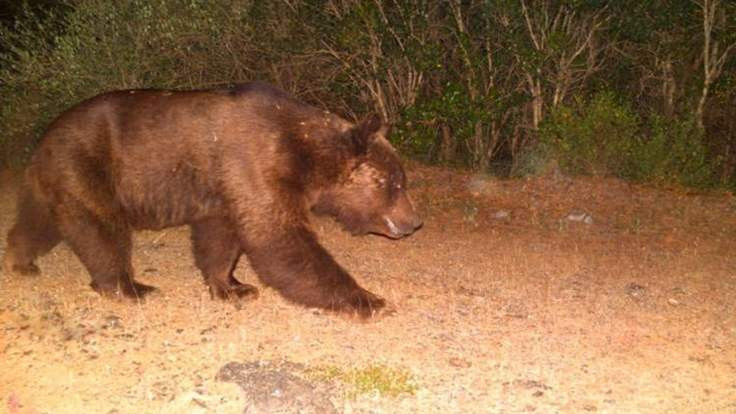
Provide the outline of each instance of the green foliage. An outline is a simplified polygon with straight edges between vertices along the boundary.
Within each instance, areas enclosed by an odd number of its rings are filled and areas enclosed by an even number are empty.
[[[632,168],[627,177],[633,179],[697,187],[705,187],[713,184],[714,173],[713,164],[708,156],[708,149],[705,144],[703,131],[698,129],[694,120],[689,118],[670,120],[654,114],[649,121],[648,134],[637,143],[636,150],[631,155],[630,163]]]
[[[415,105],[402,109],[394,136],[395,142],[403,151],[429,161],[452,161],[459,164],[473,165],[476,160],[474,149],[477,127],[483,132],[489,130],[489,124],[497,118],[504,102],[492,91],[482,96],[473,98],[465,85],[449,81],[440,94],[419,99]],[[441,144],[441,130],[443,126],[449,129],[453,139],[458,146],[461,156],[453,159],[442,159],[438,148]],[[504,103],[508,105],[510,99]]]
[[[491,112],[485,110],[485,102],[471,99],[469,93],[463,86],[456,83],[448,83],[441,94],[420,100],[416,105],[404,109],[401,118],[401,122],[397,127],[396,139],[400,147],[405,149],[428,160],[436,160],[436,148],[439,138],[439,125],[447,125],[452,132],[454,139],[460,142],[467,142],[473,133],[474,123],[485,121]]]
[[[231,65],[241,55],[235,50],[242,50],[247,43],[243,31],[232,32],[232,28],[243,24],[237,2],[218,2],[216,6],[202,0],[133,0],[122,2],[111,2],[103,0],[83,0],[66,3],[45,15],[27,12],[18,19],[14,27],[1,27],[0,32],[4,52],[0,57],[0,94],[5,101],[0,112],[0,122],[4,127],[0,145],[3,151],[0,163],[11,164],[22,163],[34,146],[40,133],[55,115],[78,101],[106,90],[132,88],[184,88],[229,82],[245,76]]]
[[[393,142],[401,152],[426,161],[436,161],[436,150],[439,139],[439,130],[435,122],[436,118],[434,111],[430,110],[431,106],[426,102],[422,102],[422,104],[404,108],[399,117],[400,121],[394,128],[392,132],[391,138]]]
[[[46,0],[12,8],[24,11],[11,26],[0,26],[0,166],[23,164],[51,119],[69,106],[103,91],[130,88],[200,88],[257,79],[269,81],[306,100],[356,120],[369,112],[379,113],[396,125],[392,137],[400,150],[427,161],[469,166],[484,172],[501,163],[520,173],[544,170],[552,162],[571,174],[608,174],[632,179],[700,185],[717,176],[722,183],[736,183],[733,108],[736,49],[725,57],[722,74],[712,83],[705,116],[707,136],[689,121],[702,91],[702,11],[696,2],[668,2],[653,4],[632,0],[617,2],[570,0],[535,5],[508,0],[470,0],[458,2],[376,0],[302,0],[267,2],[248,0],[134,0],[115,2],[104,0]],[[736,5],[721,1],[712,35],[722,53],[736,40]],[[593,90],[614,90],[589,97]]]
[[[630,108],[619,102],[611,92],[598,93],[589,102],[578,98],[573,105],[563,105],[552,110],[541,126],[539,134],[541,151],[556,161],[563,171],[570,174],[625,175],[629,167],[628,163],[636,146],[639,120]]]
[[[704,136],[692,119],[668,119],[654,115],[645,120],[640,119],[628,105],[622,102],[609,92],[602,92],[587,101],[578,99],[573,105],[559,107],[552,111],[540,128],[540,144],[536,154],[530,157],[542,166],[553,160],[566,174],[612,175],[627,179],[691,186],[705,186],[713,182],[713,169],[704,140]]]

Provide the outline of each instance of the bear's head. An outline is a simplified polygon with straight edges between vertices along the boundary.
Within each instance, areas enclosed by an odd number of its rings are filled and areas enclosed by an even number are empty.
[[[335,186],[322,194],[314,207],[314,212],[332,215],[344,228],[354,234],[379,234],[395,239],[410,235],[422,225],[422,221],[416,212],[408,193],[406,176],[397,153],[386,138],[389,128],[375,115],[352,128],[343,139],[348,141],[351,155],[346,163],[346,169]]]

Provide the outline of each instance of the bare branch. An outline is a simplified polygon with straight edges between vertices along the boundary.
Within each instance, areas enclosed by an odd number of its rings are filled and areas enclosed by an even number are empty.
[[[522,10],[524,16],[528,31],[533,43],[535,49],[539,50],[543,49],[541,45],[535,34],[534,28],[527,8],[525,0],[521,0]]]

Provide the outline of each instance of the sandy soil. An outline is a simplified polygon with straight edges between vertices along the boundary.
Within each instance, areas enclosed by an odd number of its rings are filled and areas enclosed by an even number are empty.
[[[34,278],[0,275],[0,413],[239,413],[254,403],[236,384],[215,379],[219,369],[230,362],[279,361],[310,369],[380,367],[409,373],[413,391],[394,396],[379,392],[335,393],[329,398],[338,413],[581,413],[736,413],[736,199],[730,194],[689,194],[682,190],[654,189],[601,178],[571,180],[557,177],[502,181],[451,170],[411,166],[412,192],[425,218],[425,227],[409,239],[393,241],[378,237],[352,237],[327,220],[314,221],[322,242],[363,285],[388,299],[398,309],[395,315],[365,324],[292,305],[261,284],[261,297],[238,308],[211,300],[190,255],[187,228],[137,234],[134,261],[139,281],[159,287],[161,292],[142,304],[101,299],[88,286],[88,275],[64,244],[39,261],[44,275]],[[6,183],[0,192],[0,233],[5,234],[14,218],[13,186]],[[245,259],[236,272],[242,281],[259,284]]]

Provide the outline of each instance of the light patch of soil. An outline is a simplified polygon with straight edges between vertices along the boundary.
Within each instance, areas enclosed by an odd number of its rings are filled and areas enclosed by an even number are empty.
[[[0,413],[240,413],[258,403],[235,383],[215,379],[221,368],[230,362],[283,361],[306,368],[383,366],[410,372],[416,392],[389,397],[373,391],[349,397],[337,392],[328,397],[337,412],[354,413],[556,413],[717,413],[736,412],[736,200],[729,194],[691,194],[679,189],[654,189],[610,179],[553,177],[502,181],[451,170],[411,165],[412,194],[425,218],[425,227],[411,237],[397,242],[378,237],[350,237],[329,220],[314,220],[323,245],[367,288],[392,302],[397,313],[367,324],[290,304],[259,282],[244,258],[236,269],[239,280],[259,285],[262,296],[239,309],[211,299],[190,255],[187,227],[136,234],[134,259],[139,281],[159,287],[161,291],[144,303],[119,302],[99,297],[88,286],[88,274],[64,244],[38,261],[44,274],[32,278],[0,274]],[[5,234],[14,220],[13,186],[5,183],[0,193],[0,233]],[[566,219],[572,211],[588,213],[593,223]],[[313,379],[294,388],[312,389]]]

